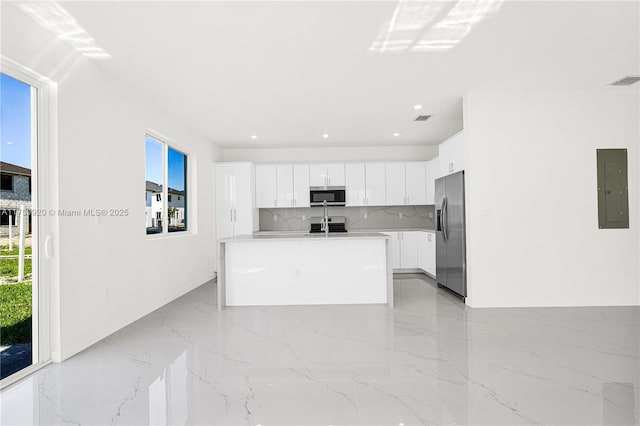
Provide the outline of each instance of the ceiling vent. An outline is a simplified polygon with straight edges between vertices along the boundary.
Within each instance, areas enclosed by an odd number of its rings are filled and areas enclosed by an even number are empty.
[[[420,115],[416,117],[414,121],[423,122],[428,120],[431,116],[432,115]]]
[[[640,81],[640,76],[627,76],[617,81],[613,82],[608,85],[612,86],[629,86],[636,83]]]

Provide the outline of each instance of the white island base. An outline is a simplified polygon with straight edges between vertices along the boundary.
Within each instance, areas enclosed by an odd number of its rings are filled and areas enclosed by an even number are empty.
[[[292,235],[254,235],[238,236],[220,241],[220,270],[218,276],[218,304],[220,308],[227,306],[283,305],[344,304],[378,304],[385,303],[393,308],[393,283],[390,241],[387,235],[374,233],[370,234],[354,233],[328,236],[296,234]]]

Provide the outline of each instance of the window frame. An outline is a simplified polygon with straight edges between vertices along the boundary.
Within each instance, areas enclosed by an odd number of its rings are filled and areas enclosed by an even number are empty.
[[[192,158],[192,154],[181,145],[170,138],[154,130],[147,128],[145,131],[145,140],[147,135],[162,145],[162,188],[161,199],[164,200],[162,214],[163,214],[162,233],[147,234],[145,229],[145,236],[149,239],[162,239],[183,236],[194,235],[194,215],[190,206],[191,203],[185,205],[187,211],[185,217],[188,227],[185,231],[171,232],[168,231],[169,220],[168,213],[169,206],[168,201],[168,153],[169,147],[185,155],[186,176],[185,195],[191,196],[193,184],[191,176]],[[146,173],[144,181],[146,194]],[[145,201],[145,213],[146,211],[146,199]]]

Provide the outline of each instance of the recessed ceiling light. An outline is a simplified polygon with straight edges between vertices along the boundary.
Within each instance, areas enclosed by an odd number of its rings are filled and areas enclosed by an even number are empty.
[[[324,133],[323,135],[322,133],[322,137],[326,139],[327,138],[329,138],[329,134]]]
[[[254,140],[257,139],[257,135],[254,134],[250,136],[252,140],[253,138]]]
[[[6,141],[6,144],[9,145],[13,145],[14,142],[12,141]]]
[[[417,104],[413,106],[414,110],[418,110],[422,109],[422,105],[421,104]]]
[[[399,137],[400,135],[400,133],[396,132],[394,133],[393,134],[394,137]]]

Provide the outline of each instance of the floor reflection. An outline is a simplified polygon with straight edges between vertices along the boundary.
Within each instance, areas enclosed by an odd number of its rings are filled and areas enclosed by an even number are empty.
[[[436,287],[433,281],[420,275],[403,275],[395,278],[396,309],[381,305],[308,306],[216,308],[215,284],[204,285],[63,363],[52,365],[1,392],[1,424],[139,424],[290,425],[509,424],[638,424],[640,308],[470,309],[449,293]]]

